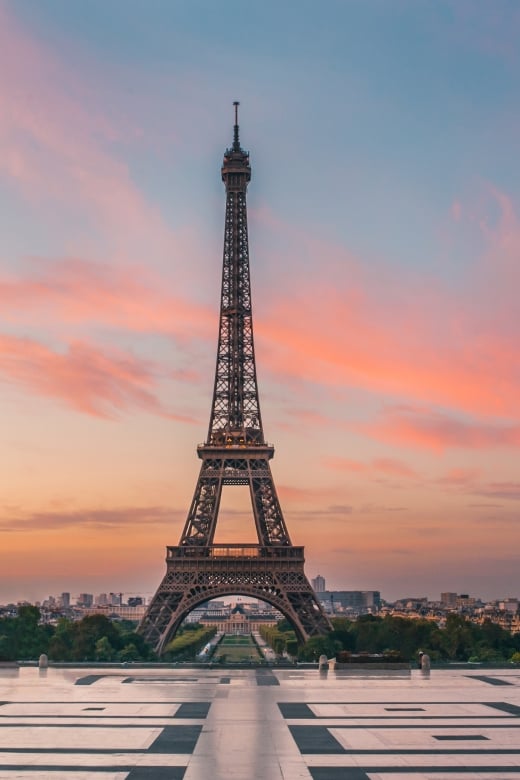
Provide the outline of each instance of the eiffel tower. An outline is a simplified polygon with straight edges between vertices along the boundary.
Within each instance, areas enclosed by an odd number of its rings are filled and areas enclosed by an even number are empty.
[[[166,573],[138,629],[160,655],[186,616],[200,604],[214,598],[235,594],[247,595],[269,603],[281,612],[292,625],[299,640],[304,642],[311,636],[325,633],[332,628],[304,574],[304,548],[292,546],[277,495],[269,463],[274,454],[274,447],[265,441],[260,411],[254,350],[246,202],[246,190],[251,177],[249,153],[243,150],[239,142],[238,102],[234,102],[235,118],[233,144],[225,153],[221,171],[226,190],[226,204],[219,335],[213,398],[207,440],[196,449],[202,463],[192,502],[179,545],[167,547]],[[258,544],[213,544],[223,486],[249,485]]]

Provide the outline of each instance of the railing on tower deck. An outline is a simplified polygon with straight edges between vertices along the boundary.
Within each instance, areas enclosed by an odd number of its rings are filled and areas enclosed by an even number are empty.
[[[216,544],[209,546],[187,545],[183,546],[167,546],[167,559],[178,558],[260,558],[304,560],[304,546],[270,546],[234,544]]]
[[[212,447],[216,447],[228,449],[246,449],[244,448],[274,449],[274,445],[267,442],[260,442],[252,440],[231,440],[229,441],[223,438],[219,439],[216,438],[208,443],[201,443],[197,444],[197,449],[207,449]]]

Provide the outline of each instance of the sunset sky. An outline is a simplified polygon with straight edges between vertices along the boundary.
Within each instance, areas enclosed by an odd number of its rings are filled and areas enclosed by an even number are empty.
[[[235,0],[0,0],[0,601],[44,598],[50,594],[119,591],[152,595],[163,576],[165,545],[178,543],[199,472],[196,445],[206,438],[215,368],[225,197],[220,171],[223,153],[232,140],[233,100],[240,100],[240,141],[251,152],[252,175],[248,198],[256,354],[265,436],[277,449],[271,466],[292,541],[306,547],[306,575],[323,574],[330,589],[380,590],[384,599],[423,595],[437,600],[445,589],[490,598],[520,595],[520,4],[514,0],[337,0],[246,3]],[[216,541],[256,542],[248,495],[225,487]]]

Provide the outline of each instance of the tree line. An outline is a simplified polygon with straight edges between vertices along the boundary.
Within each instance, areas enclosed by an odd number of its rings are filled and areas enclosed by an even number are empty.
[[[150,645],[135,631],[136,625],[131,621],[111,621],[107,616],[99,614],[88,615],[77,621],[61,618],[56,625],[40,623],[41,614],[37,607],[26,605],[19,608],[17,617],[0,618],[0,661],[16,661],[37,660],[41,654],[46,654],[51,662],[151,662],[159,660]],[[185,624],[166,647],[160,661],[177,661],[192,660],[217,631],[214,627],[205,627],[198,624]]]
[[[19,608],[17,617],[0,618],[0,661],[37,660],[41,654],[46,654],[50,660],[66,662],[80,662],[89,661],[108,662],[112,661],[125,662],[154,660],[155,657],[151,649],[141,636],[135,633],[135,626],[131,621],[113,622],[104,615],[96,614],[87,616],[77,622],[62,617],[56,625],[40,623],[40,611],[37,607],[26,605]]]
[[[382,616],[364,615],[355,620],[332,618],[333,631],[324,636],[312,637],[295,652],[294,635],[288,622],[283,620],[270,632],[266,632],[264,637],[278,655],[286,652],[302,661],[315,661],[324,653],[330,659],[342,651],[376,653],[394,652],[407,661],[417,659],[419,650],[429,654],[432,661],[443,662],[455,661],[491,663],[520,662],[520,634],[513,634],[487,619],[481,624],[475,624],[459,614],[452,613],[447,616],[445,625],[441,628],[435,621],[399,617],[390,615]]]
[[[285,619],[274,626],[263,626],[259,631],[278,656],[286,654],[301,661],[315,661],[324,653],[329,659],[341,651],[373,653],[397,652],[405,660],[417,659],[419,650],[429,654],[433,662],[465,661],[488,663],[520,662],[520,634],[512,634],[489,620],[477,625],[458,614],[448,614],[445,625],[441,628],[433,621],[390,616],[383,617],[368,615],[352,620],[337,617],[332,619],[333,630],[327,635],[313,637],[300,646],[290,625]],[[129,621],[113,622],[103,615],[94,614],[77,621],[62,618],[54,625],[40,623],[40,610],[33,606],[21,606],[16,617],[0,618],[0,661],[36,660],[44,652],[52,662],[151,662],[159,660],[152,649],[135,630],[135,624]],[[186,623],[168,644],[161,660],[170,661],[192,660],[215,633],[215,629]]]

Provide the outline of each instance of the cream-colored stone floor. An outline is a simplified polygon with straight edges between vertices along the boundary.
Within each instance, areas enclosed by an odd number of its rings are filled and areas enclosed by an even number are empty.
[[[58,780],[285,780],[441,780],[520,780],[520,670],[433,670],[427,678],[419,670],[397,673],[366,673],[331,670],[326,674],[313,669],[256,670],[210,669],[147,669],[129,666],[125,668],[68,669],[0,668],[0,778],[26,778]]]

